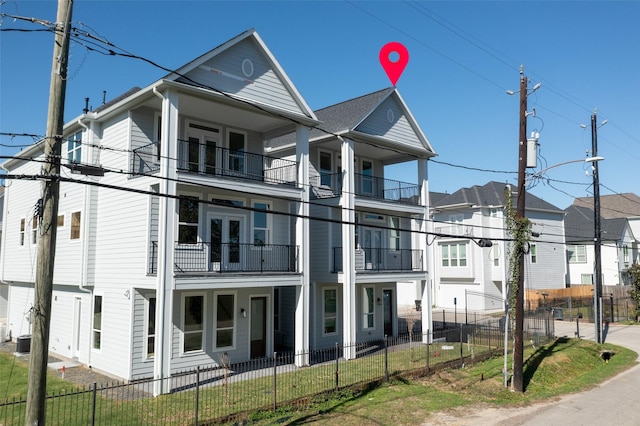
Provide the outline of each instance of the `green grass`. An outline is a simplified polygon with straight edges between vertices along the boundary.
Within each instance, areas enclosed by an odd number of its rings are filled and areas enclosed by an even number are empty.
[[[214,419],[245,412],[250,414],[239,415],[238,419],[257,424],[295,424],[321,420],[329,423],[362,424],[369,416],[382,424],[412,424],[423,421],[431,412],[475,403],[506,404],[519,404],[585,389],[634,364],[636,354],[628,350],[581,340],[560,339],[536,350],[529,349],[525,352],[526,362],[524,372],[526,390],[524,394],[513,393],[503,387],[501,351],[494,351],[494,358],[462,369],[444,369],[427,378],[412,381],[393,377],[390,384],[366,383],[363,378],[384,377],[383,353],[348,361],[339,360],[338,393],[336,389],[335,361],[278,375],[277,402],[296,401],[296,407],[280,407],[273,413],[273,376],[203,388],[199,392],[200,409],[198,413],[201,420]],[[112,401],[109,397],[97,392],[96,418],[102,424],[118,423],[126,418],[128,424],[189,424],[193,422],[195,390],[127,401]],[[401,371],[433,369],[436,364],[450,361],[459,362],[461,349],[467,364],[472,363],[477,355],[487,351],[486,347],[448,342],[448,350],[437,344],[427,346],[419,344],[403,350],[389,350],[387,363],[390,376]],[[51,424],[87,424],[91,411],[92,397],[89,393],[48,402]],[[26,395],[28,365],[8,354],[0,354],[0,400]],[[73,390],[75,385],[50,375],[47,382],[48,394]],[[608,365],[598,357],[602,347],[615,349],[616,354]],[[13,410],[10,419],[18,423],[24,423],[20,413]],[[5,415],[0,408],[0,424]],[[265,407],[263,411],[255,410],[257,406]]]
[[[499,355],[468,368],[442,370],[429,377],[415,380],[393,380],[388,384],[316,407],[311,407],[306,413],[289,413],[273,416],[256,422],[256,424],[304,424],[308,423],[349,425],[376,424],[410,425],[423,423],[434,412],[464,406],[488,405],[495,406],[512,406],[523,405],[589,389],[609,378],[633,366],[636,362],[637,354],[627,349],[608,344],[598,345],[590,341],[574,339],[559,339],[536,350],[529,349],[525,352],[526,360],[524,371],[525,393],[518,393],[504,388],[502,371],[504,359]],[[614,350],[616,354],[607,365],[599,356],[602,349]]]

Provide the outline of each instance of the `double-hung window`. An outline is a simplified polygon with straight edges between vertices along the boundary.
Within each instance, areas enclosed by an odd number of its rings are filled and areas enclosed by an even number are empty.
[[[537,263],[537,245],[535,244],[530,244],[529,252],[530,254],[531,263],[533,264]]]
[[[24,246],[25,242],[26,223],[26,219],[25,218],[21,218],[20,221],[20,235],[19,239],[20,243],[20,246]]]
[[[93,320],[93,349],[101,349],[102,320],[102,296],[98,295],[94,295]]]
[[[467,258],[466,254],[467,248],[467,243],[448,243],[441,246],[442,267],[467,267]]]
[[[218,294],[216,297],[216,334],[215,349],[217,350],[234,347],[235,321],[235,294]]]
[[[156,326],[155,328],[156,320],[156,297],[151,297],[148,299],[147,310],[147,324],[146,329],[147,333],[146,342],[147,349],[146,350],[146,354],[148,358],[155,356],[155,334]]]
[[[37,243],[38,229],[38,219],[39,219],[37,215],[33,216],[33,217],[31,229],[31,241],[32,245]]]
[[[334,288],[323,289],[323,334],[333,334],[337,332],[337,290]]]
[[[270,211],[270,206],[268,203],[256,202],[252,205],[256,209],[253,213],[253,243],[257,246],[263,246],[270,243],[270,214],[266,212]]]
[[[369,329],[374,328],[374,308],[375,304],[374,289],[373,287],[363,287],[363,298],[362,302],[363,316],[363,329]]]
[[[200,295],[193,295],[191,296],[185,296],[183,300],[183,353],[203,350],[204,346],[204,296]]]
[[[586,258],[586,245],[569,245],[568,248],[568,253],[569,263],[586,263],[587,259]]]
[[[78,132],[69,139],[67,143],[67,159],[69,163],[80,163],[82,158],[81,156],[82,152],[82,131]]]
[[[71,216],[71,223],[70,238],[71,240],[75,240],[80,238],[81,216],[81,212],[73,212]]]
[[[186,196],[179,199],[179,225],[178,242],[181,244],[193,244],[197,243],[199,216],[199,205],[197,197]]]

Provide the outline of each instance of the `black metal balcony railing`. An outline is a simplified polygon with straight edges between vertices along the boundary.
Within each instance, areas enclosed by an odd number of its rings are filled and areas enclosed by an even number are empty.
[[[356,173],[354,174],[355,188],[355,194],[358,196],[372,198],[385,201],[396,202],[415,205],[419,205],[420,201],[420,185]],[[313,192],[316,198],[324,198],[340,196],[342,191],[342,174],[339,173],[333,174],[322,173],[310,178],[310,183],[314,190]]]
[[[356,271],[423,271],[423,254],[422,250],[412,249],[399,249],[395,250],[382,248],[361,248],[355,250],[355,267]],[[342,247],[334,247],[333,252],[333,268],[334,272],[343,272],[343,251]]]
[[[185,154],[180,156],[178,163],[178,170],[207,175],[225,176],[263,182],[292,185],[297,185],[297,162],[289,160],[241,151],[234,150],[182,140],[179,140],[180,152]]]
[[[298,254],[298,246],[292,245],[276,245],[272,244],[262,245],[227,243],[213,245],[207,241],[193,244],[175,243],[174,271],[176,274],[206,272],[217,272],[221,273],[234,272],[253,272],[257,273],[272,272],[297,272]],[[157,273],[158,244],[154,240],[151,244],[149,267],[149,274]]]
[[[263,182],[297,186],[297,162],[289,160],[241,151],[236,151],[192,141],[179,140],[179,149],[178,170],[206,175],[225,176]],[[133,150],[131,169],[131,174],[150,174],[160,170],[160,142],[154,142]]]

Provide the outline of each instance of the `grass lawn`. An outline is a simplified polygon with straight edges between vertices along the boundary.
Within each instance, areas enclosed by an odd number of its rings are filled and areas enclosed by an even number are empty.
[[[434,412],[462,406],[472,407],[477,405],[508,406],[524,405],[575,392],[587,390],[636,364],[637,354],[630,350],[609,344],[599,345],[587,340],[561,338],[535,350],[530,348],[525,351],[524,381],[526,388],[523,394],[512,392],[503,386],[503,358],[499,356],[464,369],[442,370],[429,377],[413,380],[395,380],[378,388],[324,401],[305,413],[283,413],[263,419],[254,418],[256,424],[277,424],[294,425],[311,423],[320,424],[339,424],[343,426],[375,424],[411,425],[423,423]],[[607,365],[599,356],[601,349],[615,350],[616,354]]]

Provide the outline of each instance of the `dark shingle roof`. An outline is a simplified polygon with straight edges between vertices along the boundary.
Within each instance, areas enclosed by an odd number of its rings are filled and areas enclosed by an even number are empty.
[[[492,181],[482,186],[475,185],[469,188],[463,188],[437,201],[432,203],[432,207],[443,207],[455,205],[466,204],[481,206],[503,206],[506,204],[505,197],[505,189],[507,184],[499,182]],[[562,210],[555,206],[527,192],[525,200],[525,208],[531,210],[541,210],[562,212]],[[510,187],[513,192],[517,189],[514,185]],[[514,208],[516,204],[516,199],[514,197],[513,204]]]
[[[586,242],[593,242],[595,230],[593,208],[578,206],[574,204],[565,209],[565,238],[567,243]],[[627,218],[613,218],[607,219],[601,216],[602,241],[618,241],[622,236],[627,223]]]

